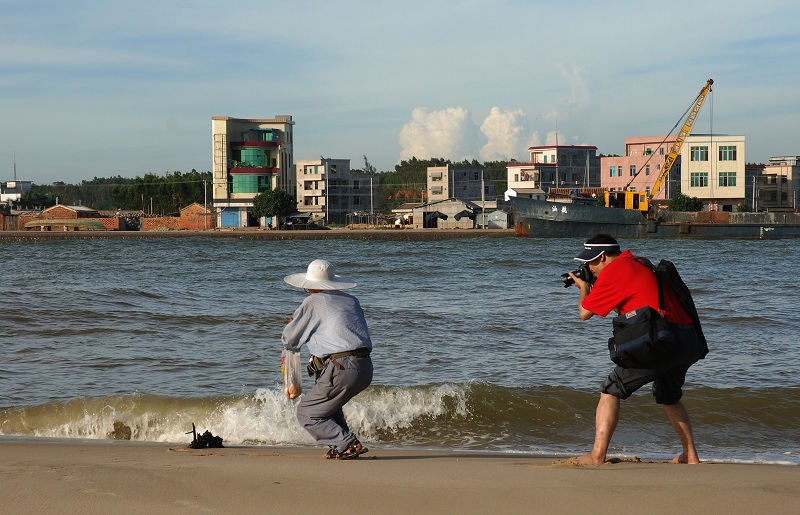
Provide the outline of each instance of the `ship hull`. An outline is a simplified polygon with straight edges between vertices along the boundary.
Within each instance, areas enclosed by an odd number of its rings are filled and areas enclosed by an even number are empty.
[[[793,213],[682,213],[664,212],[659,214],[658,220],[649,220],[641,213],[637,211],[571,203],[565,203],[516,197],[511,199],[515,229],[520,236],[551,238],[570,237],[588,238],[601,232],[622,239],[649,238],[699,239],[769,239],[800,238],[800,215]]]

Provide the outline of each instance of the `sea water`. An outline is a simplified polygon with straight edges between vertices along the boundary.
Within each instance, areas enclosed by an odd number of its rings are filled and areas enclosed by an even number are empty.
[[[473,238],[425,242],[318,240],[260,241],[200,237],[172,239],[103,239],[0,243],[2,270],[0,373],[0,436],[104,439],[126,437],[140,441],[189,443],[192,425],[223,437],[227,445],[314,445],[293,417],[296,403],[283,397],[280,373],[280,333],[289,315],[307,294],[282,282],[285,275],[302,271],[313,258],[326,258],[360,284],[353,291],[364,307],[374,345],[375,378],[372,386],[345,407],[346,418],[361,440],[374,446],[532,453],[561,456],[582,453],[591,448],[599,385],[612,367],[606,347],[611,321],[598,317],[582,322],[577,315],[577,289],[564,288],[559,275],[574,269],[582,239]],[[800,464],[800,344],[800,294],[793,264],[800,253],[800,241],[631,241],[621,243],[639,256],[673,261],[694,293],[711,353],[689,370],[684,394],[702,459]],[[647,386],[623,403],[620,421],[609,454],[666,459],[680,452],[678,440]]]

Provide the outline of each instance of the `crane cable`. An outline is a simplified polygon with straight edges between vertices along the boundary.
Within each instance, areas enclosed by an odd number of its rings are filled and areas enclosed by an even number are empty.
[[[662,148],[667,140],[677,128],[685,119],[690,110],[696,105],[698,99],[702,93],[702,89],[701,92],[696,96],[694,101],[690,104],[669,132],[659,144],[657,148]],[[630,186],[637,177],[638,177],[642,170],[646,168],[655,153],[651,153],[650,156],[645,163],[643,168],[638,170],[622,190],[627,191]],[[712,93],[712,111],[713,113],[713,95]],[[713,89],[708,92],[713,93]]]

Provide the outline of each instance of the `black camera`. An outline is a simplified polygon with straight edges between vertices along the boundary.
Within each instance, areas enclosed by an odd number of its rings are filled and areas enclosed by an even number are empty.
[[[576,277],[589,283],[593,284],[595,278],[589,267],[588,263],[582,263],[578,269],[572,272]],[[572,286],[575,282],[569,274],[567,273],[561,275],[562,280],[565,288]]]

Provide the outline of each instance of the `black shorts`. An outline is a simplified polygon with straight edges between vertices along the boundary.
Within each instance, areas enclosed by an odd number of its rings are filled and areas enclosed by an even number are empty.
[[[671,355],[653,364],[652,368],[629,368],[615,367],[603,383],[601,391],[624,400],[631,396],[636,390],[649,383],[653,382],[653,394],[657,403],[667,405],[676,403],[682,398],[682,389],[688,369],[704,355],[705,351],[692,326],[673,326],[676,336],[676,350]]]

